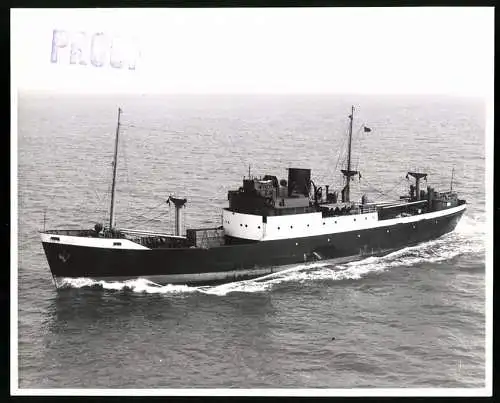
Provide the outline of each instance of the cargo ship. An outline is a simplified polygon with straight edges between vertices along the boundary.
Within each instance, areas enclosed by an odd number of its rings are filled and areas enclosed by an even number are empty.
[[[278,176],[267,174],[259,177],[245,176],[240,187],[228,192],[228,206],[222,209],[221,225],[205,228],[183,228],[183,217],[188,199],[171,196],[165,201],[175,207],[175,230],[169,233],[136,229],[119,228],[115,225],[114,212],[121,111],[119,107],[115,143],[109,221],[107,225],[98,223],[93,228],[45,230],[40,231],[41,240],[56,289],[64,278],[88,278],[96,280],[117,281],[143,278],[158,284],[191,284],[204,285],[256,278],[283,270],[287,265],[328,259],[333,265],[369,256],[381,256],[405,247],[434,239],[454,230],[466,208],[466,201],[459,198],[453,190],[453,174],[449,191],[438,192],[430,186],[422,187],[422,181],[427,181],[427,172],[410,171],[406,174],[409,184],[408,192],[393,201],[372,202],[364,194],[358,202],[350,199],[351,182],[362,175],[352,167],[351,150],[352,146],[354,111],[353,106],[349,118],[348,142],[346,163],[342,170],[343,180],[341,191],[331,191],[329,185],[317,186],[311,178],[311,169],[289,167],[287,179],[278,180]]]

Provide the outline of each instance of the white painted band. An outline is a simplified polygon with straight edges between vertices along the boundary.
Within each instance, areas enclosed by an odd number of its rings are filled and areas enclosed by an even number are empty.
[[[44,233],[40,233],[41,240],[45,243],[49,243],[80,246],[98,248],[121,249],[145,249],[143,250],[151,249],[144,246],[126,239],[106,238],[89,237],[79,236],[71,236],[56,234]]]
[[[386,227],[407,223],[413,223],[425,220],[436,219],[466,210],[466,204],[455,207],[423,214],[384,220],[376,220],[376,213],[351,215],[347,216],[320,218],[321,213],[304,214],[293,216],[281,216],[288,221],[285,225],[273,223],[273,225],[283,225],[283,230],[282,234],[270,231],[271,218],[266,226],[262,225],[262,232],[258,240],[263,241],[317,236]],[[126,239],[100,238],[71,236],[55,234],[41,233],[41,242],[100,248],[146,250],[151,249]],[[294,222],[295,230],[288,230],[287,226],[295,218],[303,221],[308,215],[316,224],[301,230]],[[239,220],[244,220],[248,217],[252,223],[252,227],[256,227],[257,219],[263,220],[261,216],[238,214]],[[238,234],[240,238],[253,239],[253,237],[244,238],[244,234]],[[264,235],[264,227],[267,233],[272,235]],[[226,234],[229,229],[226,224]],[[365,216],[370,219],[364,220]]]
[[[160,285],[173,284],[181,284],[189,282],[199,282],[199,283],[215,281],[222,281],[232,279],[237,282],[238,278],[250,276],[255,277],[262,276],[283,270],[285,270],[278,267],[268,267],[264,268],[243,270],[236,270],[224,272],[201,273],[185,274],[157,275],[150,275],[130,277],[91,277],[92,280],[109,282],[114,281],[123,281],[141,278],[148,280]],[[63,278],[55,278],[59,280]]]

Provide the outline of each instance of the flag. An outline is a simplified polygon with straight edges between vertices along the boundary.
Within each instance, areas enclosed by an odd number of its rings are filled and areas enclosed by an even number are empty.
[[[364,131],[365,133],[370,132],[371,132],[371,128],[369,128],[365,126],[364,127]]]

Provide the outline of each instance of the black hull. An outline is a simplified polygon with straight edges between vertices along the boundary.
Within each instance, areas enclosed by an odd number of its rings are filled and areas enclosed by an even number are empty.
[[[83,277],[97,279],[122,280],[138,278],[147,278],[160,283],[204,284],[223,281],[231,281],[255,277],[279,270],[279,266],[320,259],[355,258],[362,256],[378,255],[437,238],[454,229],[463,213],[463,210],[438,218],[425,219],[412,223],[405,223],[363,230],[310,237],[230,245],[206,249],[193,248],[138,250],[125,250],[77,246],[43,242],[43,246],[54,278],[76,278]]]

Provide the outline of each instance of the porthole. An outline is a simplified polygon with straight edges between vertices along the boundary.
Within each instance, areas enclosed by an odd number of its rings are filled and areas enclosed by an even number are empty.
[[[411,226],[415,229],[415,225]]]
[[[278,230],[280,230],[280,227],[277,227]]]
[[[291,229],[293,229],[293,226],[290,226]]]
[[[307,227],[309,227],[309,224],[307,224]]]
[[[240,224],[240,228],[241,227],[244,225]]]
[[[330,238],[328,238],[327,241],[330,242]]]
[[[245,224],[246,229],[247,228],[247,224]]]
[[[262,227],[258,226],[258,230],[259,229]]]
[[[323,222],[323,225],[325,225],[325,222]]]
[[[298,246],[298,245],[297,241],[295,245]]]
[[[354,221],[356,221],[356,218],[354,218]]]
[[[338,221],[334,221],[335,225],[337,222]]]
[[[358,234],[357,237],[360,238],[360,234]]]
[[[435,220],[436,225],[438,222],[438,220]]]
[[[388,229],[385,231],[388,233],[391,231]]]
[[[367,217],[365,217],[365,220],[367,220]]]

